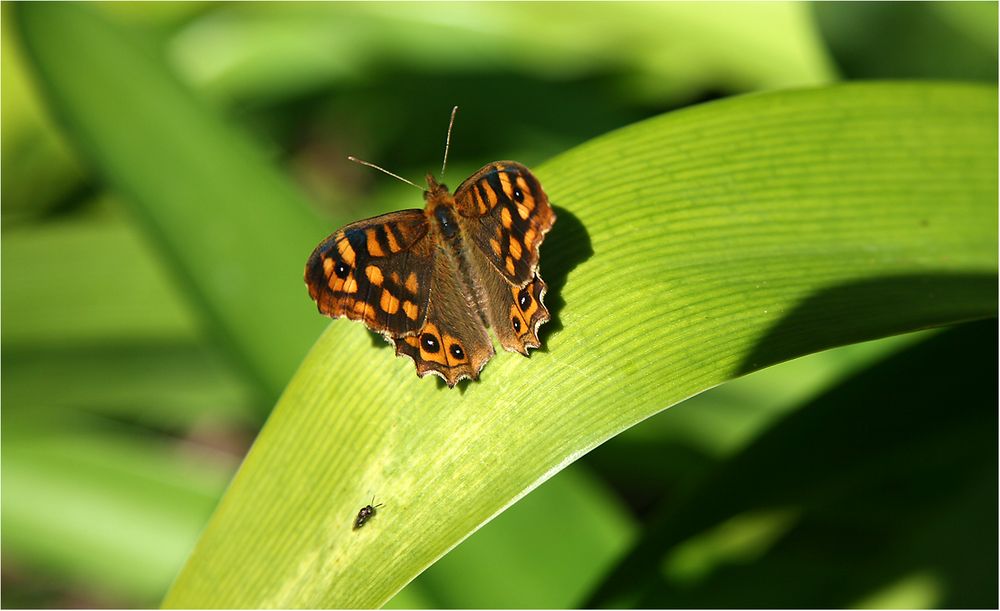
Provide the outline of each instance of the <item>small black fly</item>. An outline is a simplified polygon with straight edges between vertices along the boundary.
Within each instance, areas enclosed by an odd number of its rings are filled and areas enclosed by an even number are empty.
[[[382,507],[381,503],[377,505],[370,504],[360,509],[354,522],[354,530],[361,528],[365,523],[375,515],[377,507]],[[374,503],[374,496],[371,502]]]

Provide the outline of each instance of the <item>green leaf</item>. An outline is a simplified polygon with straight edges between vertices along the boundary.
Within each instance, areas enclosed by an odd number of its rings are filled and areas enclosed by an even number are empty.
[[[50,117],[46,115],[29,75],[29,67],[23,55],[11,5],[3,5],[0,10],[0,86],[4,93],[0,102],[0,124],[4,136],[0,146],[0,160],[7,176],[0,187],[3,203],[2,211],[5,230],[19,220],[40,216],[57,206],[61,200],[79,189],[84,178],[78,160],[74,158],[65,138],[56,130]]]
[[[635,529],[627,510],[616,502],[614,493],[584,468],[570,468],[562,472],[480,530],[437,562],[388,603],[388,608],[572,608],[614,564],[631,545]],[[426,597],[433,597],[433,604],[421,603],[409,591],[415,588]]]
[[[986,2],[953,3],[949,2],[928,2],[922,3],[811,3],[817,25],[846,77],[854,79],[898,78],[971,79],[996,84],[998,63],[997,4]]]
[[[781,420],[702,481],[701,487],[663,507],[629,555],[605,578],[590,599],[579,603],[583,608],[722,608],[744,605],[755,608],[973,608],[992,606],[997,590],[997,500],[996,320],[964,325],[941,332],[858,373]]]
[[[938,332],[933,329],[844,346],[804,356],[739,378],[695,396],[624,431],[587,455],[582,463],[599,473],[605,481],[613,482],[618,493],[641,507],[651,506],[659,499],[676,500],[681,492],[698,485],[732,455],[740,451],[775,423],[840,381],[892,353]],[[480,531],[491,528],[500,521],[496,520]],[[576,600],[574,606],[586,606],[582,600]]]
[[[376,347],[362,327],[342,321],[329,325],[289,385],[164,603],[171,607],[367,607],[381,605],[405,584],[476,529],[568,464],[616,433],[685,398],[755,369],[821,349],[905,331],[995,315],[997,294],[997,93],[992,87],[917,83],[852,85],[747,96],[691,108],[628,127],[576,148],[537,170],[560,216],[543,249],[541,271],[551,287],[548,302],[554,313],[542,349],[529,359],[501,353],[485,368],[481,381],[450,390],[431,379],[415,380],[412,364]],[[373,522],[352,532],[351,519],[374,494],[386,503]]]
[[[149,242],[133,223],[129,223],[117,202],[101,202],[100,209],[90,213],[57,218],[45,223],[27,224],[5,231],[0,249],[5,290],[2,306],[3,316],[17,321],[17,325],[3,325],[4,346],[36,348],[40,346],[61,348],[124,342],[188,342],[198,339],[201,334],[191,309],[177,290]],[[67,296],[72,296],[72,316],[67,315]],[[67,253],[73,253],[71,262],[67,261]]]
[[[134,428],[79,412],[49,409],[44,418],[30,412],[12,413],[5,409],[2,473],[6,493],[2,496],[4,553],[42,568],[41,575],[56,573],[62,581],[86,587],[89,592],[128,599],[138,606],[154,604],[162,596],[199,532],[235,466],[233,456],[148,435],[137,435]]]
[[[189,295],[238,361],[246,365],[264,390],[276,396],[322,325],[318,317],[296,316],[309,303],[301,278],[306,256],[325,230],[290,183],[246,136],[218,118],[217,113],[174,78],[156,51],[145,47],[88,7],[68,4],[17,6],[23,40],[54,110],[69,135],[110,186],[123,195],[169,258]]]
[[[569,12],[556,5],[537,3],[519,5],[485,3],[435,9],[426,5],[398,3],[242,4],[224,5],[181,29],[171,49],[179,70],[214,96],[224,99],[247,99],[258,103],[319,90],[330,82],[342,86],[371,79],[374,65],[404,66],[408,69],[397,76],[405,79],[410,71],[423,73],[479,74],[491,70],[557,77],[564,85],[566,78],[618,71],[626,75],[621,92],[655,103],[687,99],[707,89],[745,90],[821,84],[830,80],[834,73],[808,5],[791,2],[741,4],[653,3],[582,5]]]
[[[164,270],[164,266],[137,227],[125,219],[118,202],[102,201],[96,210],[56,218],[44,223],[22,224],[5,232],[0,248],[5,293],[2,304],[3,318],[17,323],[3,325],[2,395],[7,413],[25,412],[46,420],[46,408],[82,409],[172,428],[209,417],[225,417],[241,422],[254,421],[259,398],[250,384],[204,340],[205,332],[197,327],[197,319]],[[71,300],[72,316],[67,315],[67,300]],[[67,253],[73,253],[71,265],[67,266]]]
[[[657,498],[677,499],[678,493],[711,473],[726,456],[736,453],[763,430],[843,378],[894,351],[940,331],[929,330],[845,346],[810,355],[739,378],[687,400],[628,429],[562,471],[481,528],[411,582],[382,608],[585,608],[583,592],[592,594],[596,577],[607,575],[609,566],[621,557],[621,546],[634,539],[632,527],[625,538],[625,516],[632,512],[609,503],[610,491],[601,491],[599,481],[613,482],[615,492],[641,508]]]

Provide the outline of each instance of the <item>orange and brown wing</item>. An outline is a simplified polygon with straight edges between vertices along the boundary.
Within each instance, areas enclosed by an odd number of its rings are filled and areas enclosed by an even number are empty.
[[[405,355],[414,360],[418,375],[422,377],[429,373],[440,376],[450,387],[463,379],[478,379],[481,370],[495,353],[484,322],[477,311],[471,308],[459,280],[460,272],[450,257],[439,257],[435,260],[426,320],[418,333],[394,339],[397,355]]]
[[[423,211],[414,209],[395,212],[348,225],[325,239],[312,253],[305,268],[305,279],[310,295],[316,302],[320,312],[333,318],[344,317],[362,321],[371,329],[393,338],[415,333],[423,327],[427,314],[435,249],[427,238],[428,226]]]
[[[539,247],[554,222],[556,217],[539,182],[526,167],[514,161],[498,161],[485,166],[459,186],[454,195],[457,211],[465,219],[466,233],[496,269],[510,282],[518,287],[523,287],[534,278],[539,258]]]

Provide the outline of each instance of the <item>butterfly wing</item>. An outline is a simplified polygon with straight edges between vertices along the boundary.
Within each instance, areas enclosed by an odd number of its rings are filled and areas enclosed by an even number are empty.
[[[322,313],[333,318],[344,317],[362,321],[371,329],[390,337],[412,334],[423,328],[427,316],[435,249],[426,237],[428,233],[427,220],[422,210],[413,209],[395,212],[350,224],[331,235],[314,250],[306,265],[305,279],[310,295]]]
[[[494,354],[494,349],[486,330],[486,324],[466,298],[458,279],[460,272],[450,257],[440,256],[435,258],[426,321],[418,333],[394,339],[397,354],[402,354],[414,359],[419,377],[432,373],[444,379],[450,387],[463,378],[478,379],[480,371]]]
[[[526,167],[514,161],[500,161],[486,165],[459,186],[454,195],[457,211],[466,220],[464,234],[469,236],[493,267],[510,282],[518,287],[523,287],[535,277],[539,259],[539,247],[554,222],[556,217],[539,182]]]
[[[478,249],[470,249],[467,255],[471,269],[481,270],[477,277],[486,297],[482,304],[483,310],[501,345],[508,351],[515,351],[527,356],[529,348],[538,348],[541,344],[538,335],[538,328],[550,319],[550,314],[543,301],[547,286],[537,273],[523,286],[519,287],[497,272]]]

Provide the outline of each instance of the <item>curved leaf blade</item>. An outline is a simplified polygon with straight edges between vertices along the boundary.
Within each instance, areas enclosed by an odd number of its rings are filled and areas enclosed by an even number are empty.
[[[863,84],[735,98],[662,116],[599,138],[537,169],[561,215],[543,249],[542,267],[556,315],[544,349],[528,359],[502,353],[487,366],[482,381],[451,391],[430,380],[416,380],[410,363],[374,347],[370,336],[358,326],[339,321],[329,326],[292,380],[164,604],[170,607],[377,607],[442,554],[547,478],[615,433],[687,397],[751,370],[828,346],[996,314],[997,97],[995,88],[944,84]],[[352,532],[351,519],[374,494],[386,503],[374,521]]]

